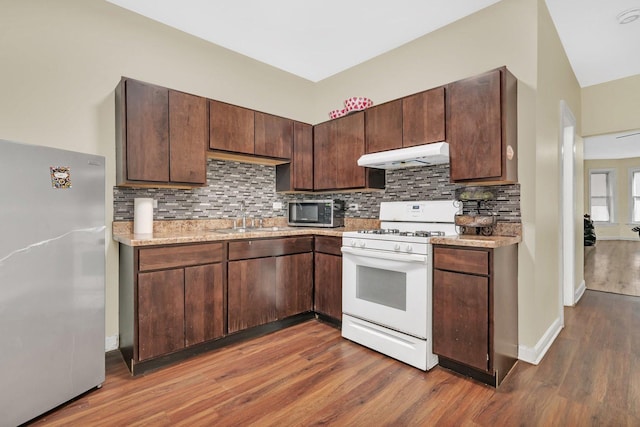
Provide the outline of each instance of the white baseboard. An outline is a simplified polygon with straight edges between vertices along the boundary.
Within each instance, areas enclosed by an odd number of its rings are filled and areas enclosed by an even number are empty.
[[[584,294],[586,290],[586,283],[584,279],[579,286],[575,291],[574,296],[574,306],[576,305]]]
[[[114,335],[110,336],[107,336],[105,340],[105,352],[106,352],[118,349],[119,345],[118,335]]]
[[[535,365],[538,365],[558,335],[561,331],[563,327],[559,318],[557,318],[551,325],[538,342],[533,348],[519,344],[518,355],[518,359]]]

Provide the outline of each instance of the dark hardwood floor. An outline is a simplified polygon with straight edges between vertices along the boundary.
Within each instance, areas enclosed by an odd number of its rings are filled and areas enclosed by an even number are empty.
[[[107,354],[107,378],[102,388],[92,391],[33,422],[32,426],[310,426],[315,425],[362,426],[640,426],[640,298],[588,290],[576,307],[566,309],[566,326],[538,367],[520,361],[497,390],[439,367],[423,372],[341,338],[338,330],[314,320],[246,342],[233,345],[139,377],[131,377],[118,353]]]
[[[598,240],[595,246],[585,247],[585,261],[584,276],[587,289],[591,289],[628,295],[640,296],[640,241],[616,240]]]

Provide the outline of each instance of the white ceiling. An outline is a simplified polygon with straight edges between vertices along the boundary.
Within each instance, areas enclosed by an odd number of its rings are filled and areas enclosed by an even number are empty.
[[[106,0],[112,3],[188,33],[314,82],[322,80],[415,39],[499,1],[495,0],[330,0],[315,1],[293,0],[236,0],[232,1],[210,0]]]
[[[393,49],[493,4],[501,0],[332,0],[314,1],[292,0],[106,0],[114,4],[311,81],[317,82]],[[583,87],[640,74],[640,19],[625,25],[618,24],[616,16],[629,9],[640,9],[640,0],[545,0],[578,82]],[[618,134],[585,138],[585,155],[594,158],[602,153],[591,153],[593,147],[607,147],[611,155],[620,156],[620,150],[640,145],[640,135],[617,139]],[[622,157],[637,157],[638,153],[632,152]]]
[[[588,137],[584,139],[584,159],[618,159],[636,157],[640,157],[640,129],[619,133],[611,134]]]
[[[331,0],[315,1],[289,0],[180,0],[106,0],[112,3],[206,40],[314,82],[319,81],[395,48],[495,3],[500,0]],[[545,0],[579,84],[583,87],[640,74],[640,19],[624,26],[618,23],[616,16],[627,9],[640,8],[640,0]]]
[[[640,45],[640,19],[622,26],[616,18],[618,14],[630,9],[637,9],[640,15],[640,0],[545,0],[564,48],[580,86],[584,87],[640,74],[640,56],[638,52]]]

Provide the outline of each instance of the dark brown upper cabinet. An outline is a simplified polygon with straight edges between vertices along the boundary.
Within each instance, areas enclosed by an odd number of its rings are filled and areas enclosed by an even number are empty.
[[[206,99],[198,96],[170,90],[169,95],[169,115],[170,181],[200,184],[206,183],[206,143],[208,135],[207,130],[207,104]]]
[[[292,157],[291,162],[276,165],[276,191],[313,191],[313,126],[311,125],[299,122],[293,122],[293,138]]]
[[[260,112],[255,112],[255,155],[278,158],[291,159],[292,152],[294,125],[292,120]]]
[[[313,130],[314,174],[313,184],[316,191],[323,191],[341,189],[374,188],[385,188],[385,170],[366,168],[357,165],[357,161],[365,152],[365,112],[362,111],[316,125]]]
[[[366,110],[366,141],[367,153],[377,152],[443,141],[445,140],[445,90],[443,86],[372,107]]]
[[[206,100],[200,97],[141,82],[131,79],[123,78],[116,89],[116,140],[117,162],[117,185],[127,186],[146,185],[201,185],[206,183],[206,141],[207,133]]]
[[[237,155],[243,155],[290,160],[292,155],[293,135],[293,124],[292,120],[213,100],[209,100],[210,125],[209,130],[209,148],[214,151],[221,151],[226,153],[230,156]]]
[[[384,171],[361,167],[357,165],[357,161],[365,152],[365,128],[364,124],[365,112],[358,112],[314,126],[314,190],[325,190],[367,188],[384,188]]]
[[[253,155],[255,150],[254,137],[254,111],[249,109],[213,100],[209,100],[209,111],[210,117],[209,124],[209,148],[213,150],[219,150],[237,153],[249,154]]]
[[[407,147],[438,142],[445,141],[445,87],[439,87],[402,98],[403,124],[403,147]]]
[[[365,110],[365,124],[366,152],[370,153],[402,148],[403,144],[403,110],[402,99],[389,102],[369,108]]]
[[[313,190],[313,125],[296,122],[294,124],[294,132],[293,155],[291,166],[293,168],[292,179],[292,186],[294,190]]]
[[[447,109],[446,113],[447,137],[450,151],[451,181],[467,183],[508,183],[517,182],[517,81],[505,66],[483,74],[449,84],[447,88]]]

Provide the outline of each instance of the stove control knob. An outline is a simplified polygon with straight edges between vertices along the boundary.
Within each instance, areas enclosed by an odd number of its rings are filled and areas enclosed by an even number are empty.
[[[352,239],[350,243],[352,247],[356,247],[356,243],[357,244],[355,239]]]
[[[397,251],[399,251],[401,247],[399,243],[396,243],[394,246],[394,250]]]
[[[407,253],[411,253],[413,250],[412,245],[408,244],[406,247],[406,251]]]
[[[361,240],[358,243],[358,244],[360,248],[364,248],[365,246],[365,242]]]

